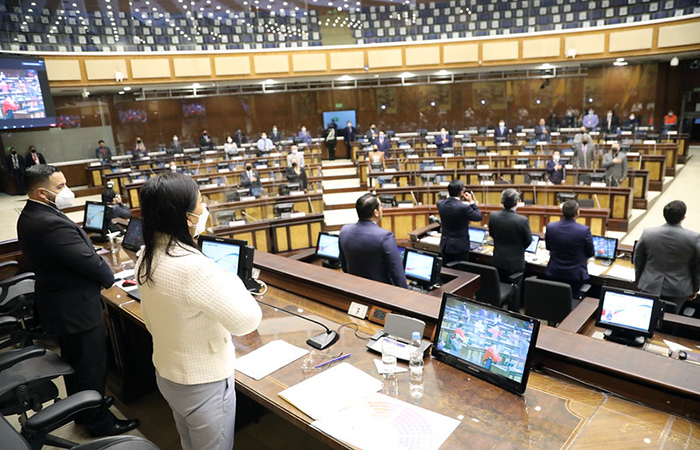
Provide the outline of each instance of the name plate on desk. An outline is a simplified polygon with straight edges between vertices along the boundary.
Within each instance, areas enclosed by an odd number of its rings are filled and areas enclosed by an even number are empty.
[[[438,165],[436,165],[431,167],[431,170],[444,170],[444,166]]]
[[[253,196],[242,196],[244,197],[240,197],[240,201],[251,201],[257,199]]]
[[[563,155],[566,156],[573,156],[574,154],[574,152],[572,151],[567,151],[563,152]]]
[[[409,155],[405,158],[410,159],[418,159],[419,157],[418,155],[412,154],[414,155]]]
[[[212,163],[215,161],[211,158],[208,158],[203,161],[205,163]]]
[[[473,142],[469,142],[463,145],[466,147],[477,147],[477,143]]]
[[[267,177],[265,178],[261,178],[260,181],[262,183],[269,182],[270,180],[271,179]]]
[[[454,157],[454,154],[452,153],[444,153],[443,152],[442,157],[446,158],[450,157]]]
[[[672,135],[674,136],[678,134],[678,131],[674,131],[676,130],[672,131],[667,131],[667,133],[666,134],[670,136]]]
[[[292,196],[296,196],[305,195],[305,192],[303,191],[290,191],[289,195]]]
[[[102,165],[102,163],[100,162],[94,162],[89,164],[90,167],[94,167]]]
[[[511,143],[507,142],[502,142],[497,145],[499,146],[511,146]]]
[[[413,203],[398,203],[398,208],[413,208]]]
[[[488,169],[491,167],[487,164],[478,164],[476,167],[476,169]]]
[[[207,155],[215,154],[218,152],[215,150],[207,150],[209,151],[205,151],[204,154]]]
[[[629,152],[628,151],[627,156],[639,156],[639,152]]]
[[[207,189],[211,188],[215,188],[219,186],[217,183],[212,183],[204,185],[203,184],[202,188]]]
[[[274,152],[269,154],[270,157],[281,157],[282,155],[282,154],[278,152]]]
[[[499,156],[499,153],[497,152],[487,152],[486,155],[489,156]]]
[[[553,136],[560,136],[561,133],[559,132],[551,132],[550,134]]]
[[[150,160],[152,158],[149,156],[144,156],[140,158],[142,161]]]
[[[439,186],[448,186],[450,182],[448,181],[441,181],[439,184]]]
[[[132,169],[130,168],[122,168],[121,170],[120,168],[120,173],[127,173],[132,171]]]
[[[623,131],[619,134],[624,135],[631,135],[632,133],[632,131]]]
[[[518,169],[526,169],[527,167],[527,165],[525,164],[515,164],[514,163],[513,168]]]
[[[432,148],[437,148],[437,145],[435,144],[429,144],[428,143],[427,148],[434,149]]]
[[[267,169],[268,167],[268,165],[264,164],[260,164],[262,165],[256,165],[256,169]]]
[[[295,212],[297,213],[292,213],[290,214],[290,218],[294,218],[305,217],[306,213],[304,212]]]
[[[398,171],[394,168],[387,168],[386,170],[385,168],[385,173],[394,172]]]
[[[607,187],[606,183],[602,182],[591,182],[590,186],[593,187]]]
[[[399,186],[395,183],[385,183],[380,187],[385,188],[396,188]]]
[[[238,160],[242,160],[243,158],[243,156],[235,156],[231,158],[231,160],[238,161]]]
[[[495,184],[495,181],[491,180],[485,180],[480,182],[481,185],[490,186]]]
[[[546,141],[538,141],[537,140],[536,145],[545,146],[543,145],[547,145],[550,144]]]
[[[591,131],[590,130],[589,135],[593,136],[597,136],[600,135],[600,132],[596,131]]]
[[[516,137],[526,137],[526,133],[522,132],[518,132],[517,134],[516,132]]]
[[[224,169],[220,169],[219,168],[218,173],[229,173],[230,171],[229,167]]]
[[[533,153],[530,152],[528,151],[520,151],[516,154],[519,156],[527,156]]]
[[[565,166],[564,167],[569,170],[572,169],[573,169],[573,165],[571,164],[565,164]]]
[[[227,225],[231,227],[245,225],[247,221],[243,220],[237,220],[235,221],[230,221]]]
[[[547,184],[547,182],[543,181],[537,181],[536,180],[535,185],[540,186],[546,186]]]
[[[609,141],[605,141],[606,146],[607,145],[611,145],[617,143],[617,141],[615,140],[607,140]]]
[[[177,158],[178,157],[184,157],[184,153],[179,153],[172,155]]]
[[[646,145],[656,145],[657,142],[654,140],[644,140],[642,143]]]

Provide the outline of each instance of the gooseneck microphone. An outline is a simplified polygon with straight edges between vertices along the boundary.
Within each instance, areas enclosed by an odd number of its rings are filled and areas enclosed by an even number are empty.
[[[330,330],[327,326],[320,322],[301,315],[272,305],[257,299],[256,300],[258,303],[300,318],[321,326],[327,331],[308,339],[306,343],[315,349],[322,350],[334,344],[339,339],[339,335],[337,332]]]

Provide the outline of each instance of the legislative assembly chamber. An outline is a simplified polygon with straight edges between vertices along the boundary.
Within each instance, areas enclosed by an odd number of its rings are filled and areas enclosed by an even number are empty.
[[[700,173],[700,2],[696,0],[458,0],[431,2],[420,0],[7,0],[0,3],[0,410],[0,449],[76,448],[155,449],[221,448],[252,449],[700,449]],[[199,352],[215,359],[230,351],[229,375],[235,378],[235,410],[223,409],[221,429],[236,428],[227,445],[211,446],[188,441],[173,397],[165,389],[155,323],[164,321],[172,342],[190,343],[189,326],[155,317],[156,298],[136,263],[151,263],[149,247],[163,240],[151,214],[153,189],[170,178],[197,188],[197,208],[185,212],[194,252],[231,280],[259,314],[254,332],[238,333],[227,327],[222,343],[211,338]],[[75,285],[97,266],[110,268],[95,300],[101,350],[85,350],[85,362],[106,360],[106,378],[95,387],[77,388],[83,369],[69,357],[71,324],[79,323],[89,306],[60,310],[83,296]],[[42,208],[71,228],[79,243],[59,237],[57,227],[31,219],[32,209]],[[104,432],[90,426],[89,411],[112,412],[118,424]],[[576,268],[557,277],[553,267],[580,245],[585,247]],[[167,282],[186,292],[211,292],[215,285],[199,285],[188,276]],[[186,316],[227,323],[203,298],[203,311]],[[65,177],[57,192],[36,177]],[[162,211],[178,200],[174,193],[157,199]],[[508,215],[514,221],[505,230],[497,225]]]

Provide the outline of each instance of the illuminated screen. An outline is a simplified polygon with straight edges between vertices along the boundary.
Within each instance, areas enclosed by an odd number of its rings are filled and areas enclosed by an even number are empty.
[[[418,253],[413,251],[407,250],[405,266],[405,275],[410,278],[428,282],[430,283],[434,261],[434,256]]]
[[[201,249],[203,254],[214,261],[218,265],[228,272],[232,273],[237,275],[240,257],[241,248],[239,245],[205,240],[202,242]]]
[[[533,336],[534,323],[514,317],[507,312],[453,296],[447,296],[445,303],[437,339],[437,349],[480,367],[490,372],[518,382],[522,381]]]
[[[484,241],[486,233],[486,230],[482,229],[469,227],[469,235],[470,241],[471,243],[482,244]]]
[[[85,215],[83,228],[86,230],[96,232],[100,232],[103,230],[105,218],[106,206],[102,204],[90,203],[86,203]]]
[[[348,120],[352,123],[353,127],[357,127],[356,116],[356,110],[345,110],[343,111],[337,111],[323,112],[323,124],[324,128],[331,122],[335,122],[338,128],[339,129],[346,128]]]
[[[622,327],[633,330],[648,332],[651,324],[653,313],[654,300],[650,298],[642,297],[611,291],[605,291],[602,301],[602,308],[601,312],[600,323]]]
[[[531,253],[536,253],[540,238],[538,235],[532,235],[532,240],[530,244],[525,251]]]
[[[47,77],[45,64],[43,59],[29,56],[2,56],[0,60],[0,125],[5,129],[27,128],[56,126],[55,112]]]
[[[125,248],[133,250],[137,252],[144,243],[142,231],[142,221],[140,218],[132,217],[130,220],[122,245]]]
[[[335,235],[323,234],[319,234],[319,238],[317,248],[317,255],[323,257],[327,258],[338,259],[340,255],[339,237]]]
[[[617,239],[613,238],[608,238],[601,236],[592,236],[593,243],[594,247],[594,254],[595,258],[606,259],[614,259],[617,247]]]

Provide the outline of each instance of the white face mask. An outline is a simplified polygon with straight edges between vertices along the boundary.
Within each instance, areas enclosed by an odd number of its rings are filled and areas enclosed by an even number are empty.
[[[180,139],[176,136],[174,136],[173,139],[174,142],[176,142]]]
[[[273,133],[276,133],[277,132],[277,128],[275,128],[277,127],[273,128]]]
[[[301,132],[306,132],[306,128],[301,128]]]
[[[553,159],[556,163],[557,162],[559,161],[559,156],[555,155],[554,154]]]
[[[232,138],[228,138],[227,141],[228,143],[232,143],[233,142]]]
[[[505,125],[504,123],[499,123],[499,127],[503,128]]]
[[[56,208],[60,210],[72,207],[74,203],[75,195],[70,189],[70,188],[66,186],[60,191],[57,194],[47,189],[46,190],[50,192],[55,194],[56,196],[53,202]]]
[[[209,212],[207,208],[206,204],[202,204],[203,208],[202,214],[198,215],[193,213],[187,213],[193,216],[198,217],[198,221],[196,225],[193,237],[195,238],[201,235],[206,229],[206,224],[208,220],[209,216]]]

